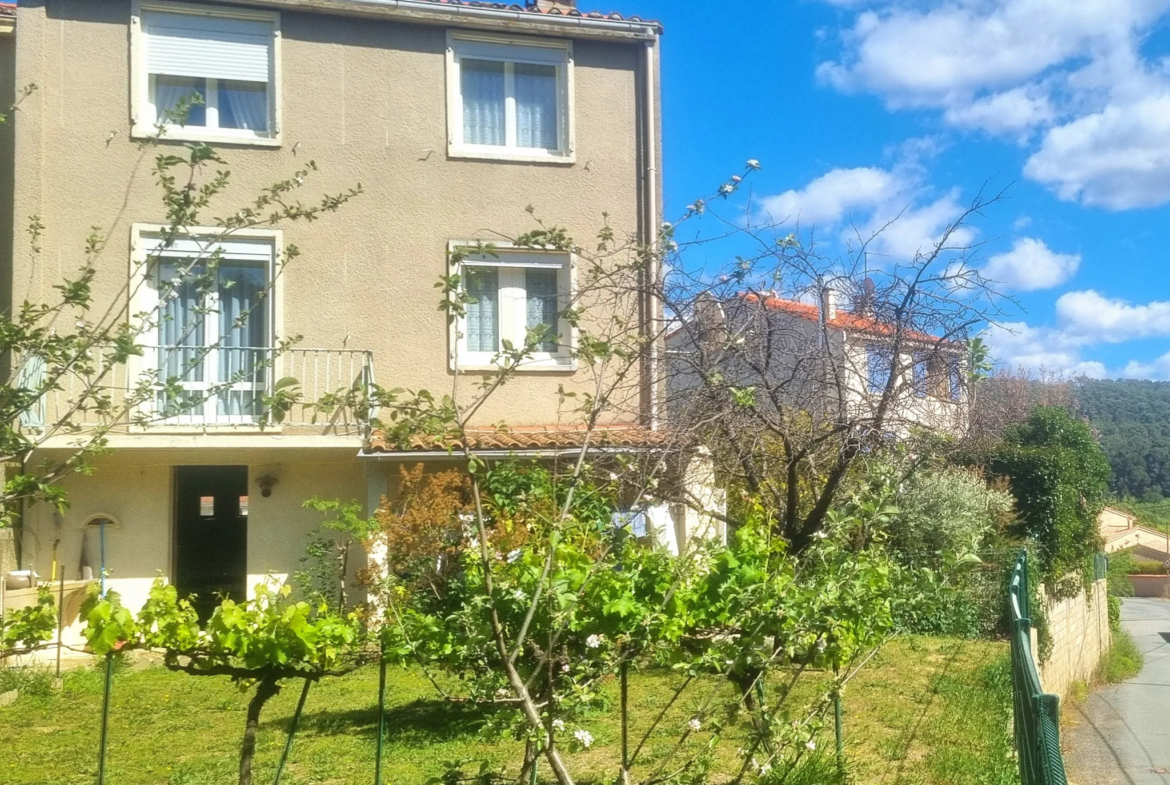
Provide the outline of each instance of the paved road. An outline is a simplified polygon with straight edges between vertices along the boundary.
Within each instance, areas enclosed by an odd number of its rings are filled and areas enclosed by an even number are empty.
[[[1145,656],[1144,668],[1137,677],[1121,685],[1093,693],[1074,713],[1063,732],[1062,740],[1071,781],[1077,785],[1170,785],[1170,601],[1144,598],[1130,598],[1123,601],[1122,622]]]

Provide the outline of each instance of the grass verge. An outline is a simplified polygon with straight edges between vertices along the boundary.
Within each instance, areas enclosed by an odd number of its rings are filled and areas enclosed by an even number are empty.
[[[1109,684],[1118,684],[1126,681],[1136,676],[1142,669],[1144,662],[1143,655],[1128,632],[1123,629],[1116,629],[1113,633],[1113,643],[1110,649],[1106,654],[1101,666],[1102,679]]]
[[[1007,785],[1016,782],[1009,752],[1010,688],[1005,644],[914,637],[889,643],[849,685],[844,696],[848,781],[860,785]],[[108,785],[218,785],[233,782],[247,698],[225,678],[191,677],[155,668],[117,673],[114,684]],[[87,669],[67,674],[62,692],[32,688],[10,707],[0,709],[0,781],[8,785],[91,785],[95,775],[102,686],[101,672]],[[520,743],[486,739],[480,734],[488,716],[470,707],[441,701],[422,673],[391,670],[384,782],[419,785],[443,773],[445,761],[466,760],[512,771],[522,752]],[[312,687],[284,781],[284,785],[365,785],[372,781],[376,730],[377,670],[372,668]],[[576,721],[597,739],[590,749],[568,756],[581,784],[611,781],[620,751],[616,684],[604,685],[608,706]],[[706,727],[679,750],[675,742],[707,692],[700,689],[692,700],[680,700],[667,715],[662,733],[652,735],[633,774],[642,781],[660,767],[667,770],[707,742]],[[256,782],[271,782],[300,687],[290,683],[264,712],[257,747]],[[668,701],[677,676],[652,670],[631,676],[632,732],[636,735]],[[831,722],[801,771],[789,773],[785,785],[829,785],[838,781]],[[735,749],[747,734],[746,718],[728,728],[714,771],[734,771]],[[800,686],[800,694],[813,695],[821,688],[813,676]],[[725,782],[731,777],[715,773],[710,782]]]

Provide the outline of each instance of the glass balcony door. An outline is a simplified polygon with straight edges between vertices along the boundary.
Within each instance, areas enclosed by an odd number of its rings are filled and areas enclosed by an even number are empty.
[[[168,424],[257,424],[263,415],[262,394],[268,389],[272,360],[265,264],[225,259],[216,264],[164,259],[159,262],[159,291],[163,301],[160,307],[156,363],[159,391],[156,402],[158,415]]]

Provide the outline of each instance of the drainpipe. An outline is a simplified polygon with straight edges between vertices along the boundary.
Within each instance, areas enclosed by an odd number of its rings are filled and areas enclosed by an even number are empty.
[[[651,252],[651,268],[648,272],[651,286],[647,295],[648,325],[653,339],[650,346],[649,371],[649,383],[650,427],[654,432],[660,428],[659,395],[659,369],[660,361],[657,331],[659,324],[657,299],[653,294],[660,282],[661,266],[658,258],[660,221],[657,195],[658,179],[656,134],[657,130],[656,113],[657,101],[655,76],[657,48],[657,39],[645,42],[644,51],[644,64],[645,74],[644,87],[645,125],[645,189],[647,241]]]

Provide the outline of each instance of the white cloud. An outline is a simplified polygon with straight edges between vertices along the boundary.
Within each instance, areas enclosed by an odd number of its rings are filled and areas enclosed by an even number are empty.
[[[1083,359],[1081,355],[1082,343],[1059,330],[1045,327],[1034,327],[1022,322],[991,325],[984,336],[996,361],[1011,370],[1022,368],[1037,373],[1102,378],[1109,375],[1103,363]]]
[[[1093,290],[1064,293],[1056,302],[1056,311],[1059,324],[1064,332],[1085,342],[1100,343],[1117,343],[1142,338],[1170,336],[1170,302],[1158,301],[1136,305],[1120,299],[1106,297]]]
[[[957,188],[940,195],[926,181],[926,172],[919,159],[937,153],[937,146],[932,140],[912,139],[893,152],[900,157],[891,168],[866,167],[833,169],[799,189],[793,189],[760,200],[760,211],[768,220],[813,228],[826,235],[835,235],[845,244],[868,242],[868,251],[875,256],[904,260],[931,249],[947,226],[960,216],[964,210]],[[975,238],[973,230],[962,227],[950,237],[949,246],[955,248],[970,244]]]
[[[1040,148],[1027,162],[1024,172],[1028,177],[1051,187],[1061,199],[1118,210],[1161,205],[1170,200],[1170,90],[1127,104],[1112,103],[1101,110],[1047,131]]]
[[[964,104],[947,107],[943,118],[950,124],[958,127],[982,129],[989,133],[998,135],[1019,136],[1038,126],[1045,125],[1056,119],[1056,111],[1047,95],[1035,94],[1035,90],[1029,87],[1020,87],[986,96]]]
[[[890,1],[880,9],[860,12],[845,37],[846,51],[841,60],[822,63],[818,72],[823,79],[841,89],[863,89],[881,93],[894,105],[944,105],[982,92],[1013,88],[1044,75],[1049,69],[1127,39],[1135,31],[1154,21],[1170,4],[1165,0],[950,0],[925,9]]]
[[[1131,378],[1170,379],[1170,351],[1151,361],[1132,360],[1112,372],[1102,362],[1084,359],[1083,352],[1087,348],[1104,344],[1121,344],[1132,340],[1170,337],[1170,302],[1160,301],[1138,304],[1104,296],[1093,290],[1066,293],[1056,302],[1056,324],[1052,326],[1034,326],[1021,322],[991,325],[984,336],[992,350],[992,357],[1009,368],[1022,367],[1034,372],[1059,373],[1069,376],[1086,375],[1097,377],[1109,376]]]
[[[1080,255],[1055,253],[1042,240],[1027,237],[1017,239],[1010,251],[992,256],[982,271],[983,277],[1002,284],[1005,288],[1018,291],[1029,291],[1052,288],[1070,279],[1079,267],[1081,259]]]
[[[1148,362],[1133,360],[1129,361],[1122,370],[1120,375],[1125,378],[1138,379],[1152,379],[1163,380],[1170,379],[1170,351]]]
[[[890,108],[934,108],[949,125],[1011,137],[1023,144],[1038,143],[1025,168],[1026,176],[1051,188],[1062,199],[1118,210],[1170,203],[1170,69],[1166,62],[1143,59],[1142,48],[1152,29],[1170,9],[1170,0],[947,0],[931,3],[908,0],[874,0],[868,8],[855,8],[851,25],[842,35],[841,55],[818,66],[819,79],[843,91],[870,91],[883,97]]]
[[[883,169],[867,167],[847,169],[835,169],[812,181],[803,189],[795,189],[761,200],[762,210],[775,221],[785,221],[809,226],[822,225],[836,225],[856,211],[869,212],[876,205],[887,202],[906,190],[907,185],[900,176]]]

